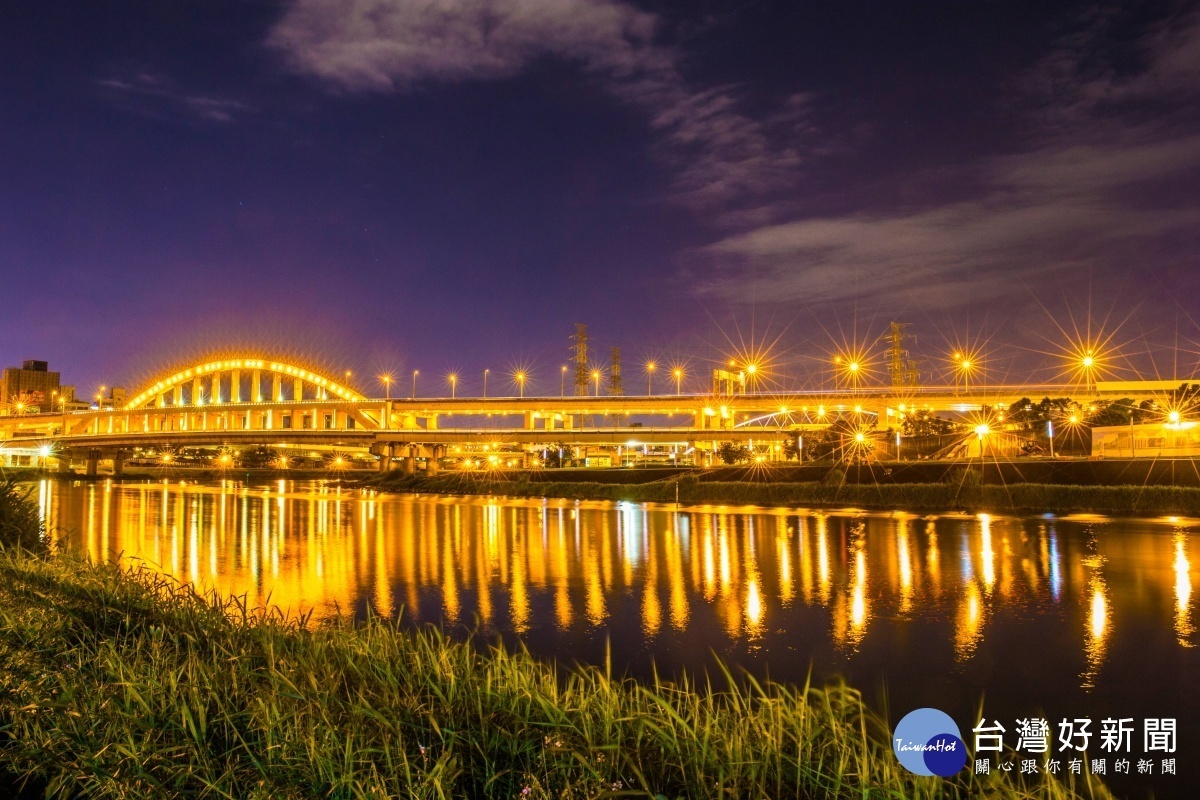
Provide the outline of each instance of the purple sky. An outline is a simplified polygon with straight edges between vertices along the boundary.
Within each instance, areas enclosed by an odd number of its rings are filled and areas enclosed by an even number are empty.
[[[926,374],[942,370],[955,343],[985,343],[994,379],[1053,379],[1073,326],[1102,328],[1144,374],[1193,374],[1200,345],[1200,24],[1197,3],[744,3],[589,0],[329,0],[82,3],[49,1],[0,5],[0,360],[47,359],[84,392],[102,383],[135,386],[151,373],[220,350],[283,352],[361,375],[422,373],[421,393],[445,391],[442,375],[461,373],[460,394],[477,392],[481,371],[531,367],[534,391],[556,392],[573,322],[588,322],[597,348],[623,347],[627,385],[643,385],[641,362],[687,360],[697,376],[732,344],[774,342],[784,383],[815,384],[838,344],[875,340],[891,320],[911,321]]]

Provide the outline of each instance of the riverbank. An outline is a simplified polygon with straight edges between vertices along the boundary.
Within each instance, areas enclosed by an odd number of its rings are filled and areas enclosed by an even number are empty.
[[[357,627],[306,627],[193,593],[149,571],[126,573],[65,558],[47,562],[5,553],[0,558],[0,717],[16,742],[0,756],[9,771],[37,777],[70,793],[104,797],[162,797],[204,794],[238,797],[596,797],[623,792],[652,797],[862,797],[1072,796],[1069,787],[1040,781],[1022,785],[1002,772],[978,780],[966,770],[954,783],[906,774],[889,750],[887,725],[865,707],[857,691],[841,685],[821,689],[733,683],[724,690],[660,682],[645,686],[609,677],[597,669],[575,669],[565,675],[523,653],[480,652],[435,632],[403,633],[378,619]]]
[[[513,472],[495,479],[462,473],[431,477],[391,473],[362,481],[356,485],[384,492],[490,495],[662,503],[852,508],[918,511],[956,511],[1007,513],[1083,513],[1200,516],[1200,488],[1157,486],[1076,486],[1028,483],[1005,485],[980,485],[975,472],[961,471],[938,483],[870,484],[840,482],[836,473],[823,481],[795,483],[701,481],[686,475],[650,483],[617,483],[530,481]]]
[[[1107,797],[1107,792],[1053,779],[1002,772],[980,777],[965,769],[952,781],[915,777],[901,768],[890,750],[888,723],[865,706],[858,692],[841,684],[817,689],[719,678],[714,685],[624,680],[594,668],[559,669],[530,656],[451,641],[437,631],[405,632],[377,618],[358,625],[311,626],[210,596],[205,598],[149,570],[124,571],[67,557],[41,558],[10,550],[0,553],[0,728],[13,738],[0,751],[0,772],[37,778],[60,796],[150,798],[206,795],[243,798],[358,797],[589,798],[606,796],[711,797]]]

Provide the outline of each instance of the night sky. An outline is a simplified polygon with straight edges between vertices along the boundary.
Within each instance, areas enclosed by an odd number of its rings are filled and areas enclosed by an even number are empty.
[[[1200,335],[1200,14],[1198,4],[997,2],[845,3],[571,0],[368,0],[41,2],[0,3],[0,360],[46,359],[84,394],[100,384],[135,386],[155,371],[218,350],[286,352],[365,378],[390,369],[405,390],[413,368],[422,371],[421,393],[445,393],[442,375],[460,373],[460,394],[477,393],[482,369],[532,368],[532,391],[556,393],[574,322],[587,322],[603,359],[612,344],[623,348],[627,384],[642,384],[641,362],[687,359],[696,376],[733,344],[775,343],[777,377],[785,383],[812,384],[837,344],[875,339],[892,319],[914,323],[915,352],[934,373],[956,343],[985,343],[998,379],[1053,379],[1068,333],[1091,326],[1125,353],[1111,365],[1164,375],[1194,372]]]

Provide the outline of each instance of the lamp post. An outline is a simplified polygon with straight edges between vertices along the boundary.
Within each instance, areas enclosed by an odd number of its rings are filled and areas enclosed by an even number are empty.
[[[592,376],[595,386],[595,396],[598,397],[599,395],[600,377],[600,370],[592,370]]]
[[[384,384],[385,388],[385,400],[390,400],[390,383],[393,381],[390,375],[385,374],[380,377],[380,381]]]
[[[1054,433],[1052,420],[1047,420],[1047,433],[1049,441],[1050,451],[1050,457],[1055,458],[1054,447]]]
[[[561,368],[560,391],[560,398],[565,397],[565,376],[567,372],[567,366],[563,365]]]
[[[513,376],[519,387],[519,395],[522,399],[524,396],[524,388],[527,377],[527,374],[523,371],[519,371]]]
[[[416,387],[417,377],[419,373],[419,370],[413,370],[412,392],[411,399],[415,401]]]
[[[650,361],[646,363],[647,381],[647,396],[651,396],[652,392],[652,378],[657,366],[656,362]]]
[[[681,383],[684,376],[684,369],[676,367],[673,371],[673,375],[676,385],[676,395],[681,395]]]
[[[451,399],[455,399],[456,395],[456,387],[458,376],[452,372],[447,378],[450,385],[451,391]]]
[[[488,368],[483,371],[483,388],[482,396],[485,400],[487,396],[487,378],[490,371]]]

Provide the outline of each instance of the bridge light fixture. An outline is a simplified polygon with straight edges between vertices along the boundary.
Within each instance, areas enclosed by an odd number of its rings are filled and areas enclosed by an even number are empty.
[[[681,384],[685,374],[685,372],[683,368],[679,366],[672,367],[672,375],[675,381],[676,387],[676,395],[681,395]]]
[[[647,396],[652,395],[652,377],[657,368],[657,363],[653,360],[649,360],[645,365],[645,369],[647,376]]]
[[[451,390],[451,399],[454,399],[456,396],[456,387],[458,379],[458,375],[455,373],[451,373],[447,375],[447,380],[450,386]]]
[[[1168,421],[1172,424],[1178,424],[1181,420],[1181,413],[1177,410],[1171,410],[1168,414]]]
[[[517,370],[513,375],[514,382],[517,383],[519,390],[519,396],[523,399],[525,386],[528,376],[527,372],[523,370]]]
[[[980,423],[975,428],[975,432],[978,437],[982,439],[983,438],[990,434],[990,426],[986,423]]]

